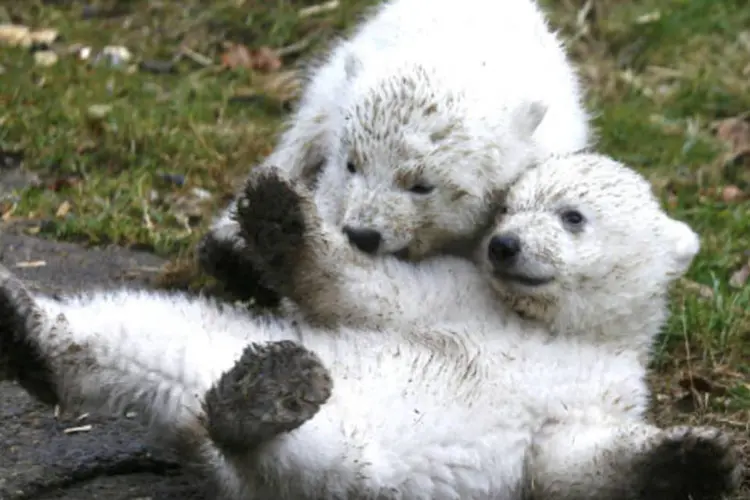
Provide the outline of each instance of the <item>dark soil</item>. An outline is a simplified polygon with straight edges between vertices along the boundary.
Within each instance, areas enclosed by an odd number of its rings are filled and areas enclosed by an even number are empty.
[[[52,408],[34,401],[19,387],[3,381],[0,385],[0,500],[45,499],[93,500],[200,499],[215,498],[207,493],[205,478],[194,470],[183,468],[172,454],[150,443],[144,427],[138,421],[125,418],[111,419],[91,416],[79,421],[76,415],[65,415],[56,419]],[[147,286],[158,272],[163,261],[150,254],[130,251],[116,247],[93,249],[30,237],[0,226],[0,258],[3,264],[31,283],[34,289],[51,293],[60,293],[86,287],[112,287],[127,283],[131,286]],[[66,434],[64,429],[91,424],[89,431]],[[45,262],[39,267],[16,267],[19,262]]]

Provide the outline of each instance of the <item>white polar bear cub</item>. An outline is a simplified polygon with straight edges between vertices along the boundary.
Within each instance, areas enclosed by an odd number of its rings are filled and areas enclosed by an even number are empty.
[[[717,500],[737,487],[741,471],[731,439],[717,429],[697,427],[656,428],[644,420],[648,391],[644,381],[648,348],[665,320],[668,285],[688,268],[700,245],[692,229],[663,212],[642,176],[600,156],[577,155],[551,160],[524,175],[508,194],[506,209],[479,247],[479,266],[449,255],[411,264],[390,257],[346,259],[354,249],[316,213],[311,193],[274,170],[256,172],[248,182],[238,214],[243,231],[265,234],[248,240],[248,251],[269,250],[261,269],[277,278],[290,262],[291,280],[309,287],[315,278],[326,293],[306,295],[309,310],[329,310],[347,320],[353,315],[413,315],[410,321],[371,322],[378,326],[321,328],[283,318],[253,318],[233,307],[179,295],[113,292],[55,302],[31,295],[5,270],[0,268],[0,373],[12,376],[43,400],[88,408],[136,405],[162,434],[170,434],[209,465],[230,499],[540,500]],[[331,301],[337,296],[349,299],[339,311]]]
[[[551,32],[541,11],[533,0],[388,0],[346,40],[342,41],[312,73],[298,108],[272,154],[262,164],[284,170],[291,177],[316,186],[318,204],[324,217],[346,233],[354,246],[369,254],[395,254],[414,260],[450,249],[476,235],[487,221],[495,192],[502,189],[538,157],[581,150],[589,144],[588,115],[583,106],[579,81],[558,38]],[[242,273],[228,268],[232,250],[242,246],[233,217],[235,207],[232,203],[216,220],[199,249],[199,260],[208,272],[226,280],[241,279]]]

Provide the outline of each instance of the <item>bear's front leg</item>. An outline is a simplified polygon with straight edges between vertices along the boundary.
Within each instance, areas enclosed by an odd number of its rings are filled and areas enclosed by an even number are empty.
[[[347,272],[364,262],[370,264],[366,257],[357,255],[345,239],[344,235],[331,231],[321,218],[311,193],[301,184],[289,179],[278,168],[262,168],[252,173],[237,204],[236,215],[249,255],[267,284],[282,295],[292,299],[307,315],[309,320],[335,324],[348,280]]]
[[[245,453],[280,434],[292,431],[313,417],[330,396],[333,384],[329,373],[315,354],[290,340],[249,345],[233,368],[224,373],[204,397],[205,425],[209,435],[219,449],[230,454]]]
[[[435,259],[421,263],[404,262],[391,256],[369,256],[355,249],[343,233],[322,219],[309,189],[287,178],[279,169],[265,168],[253,172],[236,207],[236,215],[249,255],[267,283],[278,292],[291,299],[304,314],[306,321],[334,328],[343,324],[359,327],[377,327],[406,324],[443,314],[453,318],[476,318],[477,304],[456,303],[455,294],[445,290],[469,290],[484,286],[484,280],[469,262],[456,259],[450,264]]]
[[[278,305],[280,298],[276,292],[264,285],[262,275],[256,268],[254,263],[248,257],[244,241],[239,234],[239,227],[236,222],[232,220],[217,228],[213,228],[197,243],[196,252],[198,266],[206,273],[220,282],[224,288],[234,299],[247,300],[253,299],[255,303],[263,307],[273,307]]]
[[[661,430],[645,423],[633,422],[625,425],[602,426],[592,425],[555,425],[543,431],[535,440],[530,457],[529,499],[538,500],[720,500],[738,488],[741,472],[738,456],[728,436],[717,429],[698,427],[677,427]]]
[[[316,232],[321,224],[317,216],[317,209],[308,193],[276,169],[258,169],[251,174],[237,203],[235,216],[240,228],[240,235],[244,239],[248,253],[247,257],[254,262],[269,285],[284,295],[292,294],[304,279],[305,270],[311,259],[315,259],[313,239],[317,237]]]

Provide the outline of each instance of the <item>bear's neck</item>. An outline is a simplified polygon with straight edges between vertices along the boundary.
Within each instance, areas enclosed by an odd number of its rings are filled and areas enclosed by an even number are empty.
[[[614,350],[635,350],[647,360],[654,341],[666,321],[668,308],[665,294],[656,294],[647,298],[637,299],[630,297],[623,297],[613,302],[611,297],[601,296],[586,298],[572,295],[554,308],[550,308],[550,312],[557,308],[556,314],[550,314],[547,319],[550,329],[557,335],[568,336],[587,340],[603,346],[609,345]]]

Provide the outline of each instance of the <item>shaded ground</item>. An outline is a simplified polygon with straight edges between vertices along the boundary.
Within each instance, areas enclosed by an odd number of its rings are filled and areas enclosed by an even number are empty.
[[[175,457],[148,446],[144,428],[135,420],[69,416],[55,418],[53,410],[30,399],[22,389],[10,383],[0,383],[0,500],[40,499],[90,500],[105,498],[109,500],[212,498],[203,496],[201,477],[193,471],[186,472],[177,465]],[[151,254],[129,251],[119,248],[86,249],[74,244],[53,242],[18,234],[0,226],[0,260],[39,291],[46,293],[58,293],[93,286],[110,287],[122,285],[143,286],[153,280],[163,261]],[[90,430],[67,434],[64,429],[90,425]],[[38,267],[17,267],[30,264]]]

